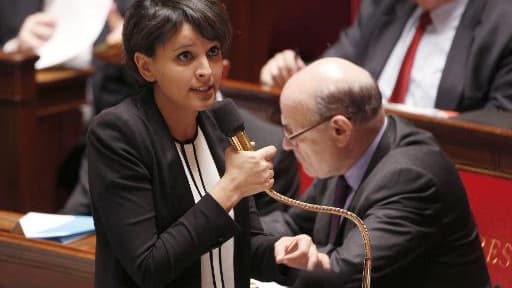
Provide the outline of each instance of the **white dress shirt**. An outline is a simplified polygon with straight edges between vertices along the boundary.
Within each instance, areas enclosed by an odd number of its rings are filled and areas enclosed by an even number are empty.
[[[453,0],[431,11],[432,24],[427,27],[418,46],[412,68],[410,81],[406,98],[404,104],[417,107],[428,108],[434,108],[439,84],[454,37],[461,18],[467,5],[468,0]],[[378,84],[385,101],[389,98],[393,91],[403,60],[415,33],[420,16],[424,10],[418,6],[406,24],[399,39],[386,63],[382,72],[378,80]]]

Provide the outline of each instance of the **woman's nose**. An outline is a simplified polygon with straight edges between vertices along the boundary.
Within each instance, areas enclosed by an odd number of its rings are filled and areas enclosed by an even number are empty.
[[[199,60],[199,62],[198,67],[196,71],[196,76],[199,78],[204,79],[202,78],[207,78],[212,74],[212,70],[210,64],[211,64],[209,60],[205,57]]]

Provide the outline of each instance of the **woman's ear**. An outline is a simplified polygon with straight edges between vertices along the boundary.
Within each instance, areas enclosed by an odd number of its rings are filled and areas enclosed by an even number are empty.
[[[344,116],[340,115],[336,115],[331,119],[330,124],[332,128],[332,136],[334,137],[336,145],[340,147],[343,147],[347,145],[351,137],[353,127],[351,121],[349,120]]]
[[[140,75],[147,81],[149,82],[153,82],[155,81],[155,77],[152,68],[152,59],[144,54],[139,52],[135,52],[134,56],[134,61],[136,65]]]

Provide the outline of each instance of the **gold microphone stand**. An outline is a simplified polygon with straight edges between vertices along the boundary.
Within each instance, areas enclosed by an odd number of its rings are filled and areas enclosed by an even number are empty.
[[[305,210],[322,213],[336,214],[347,218],[354,222],[358,228],[363,239],[365,255],[364,259],[362,288],[370,288],[371,276],[371,251],[369,234],[367,226],[364,223],[358,216],[353,213],[343,209],[333,207],[311,204],[298,201],[287,197],[280,194],[272,189],[270,189],[265,191],[269,196],[278,201],[290,206],[294,206]],[[236,135],[238,136],[229,137],[230,142],[237,151],[253,151],[254,148],[244,130]]]

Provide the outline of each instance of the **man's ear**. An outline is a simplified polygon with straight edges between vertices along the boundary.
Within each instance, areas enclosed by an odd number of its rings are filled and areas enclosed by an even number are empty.
[[[344,116],[340,115],[336,115],[331,119],[330,124],[332,128],[331,132],[337,146],[342,147],[346,146],[348,144],[351,137],[353,126],[350,120],[349,120]]]
[[[155,81],[155,77],[152,68],[152,59],[144,54],[139,52],[135,52],[134,56],[134,61],[140,74],[145,80],[149,82],[153,82]]]

